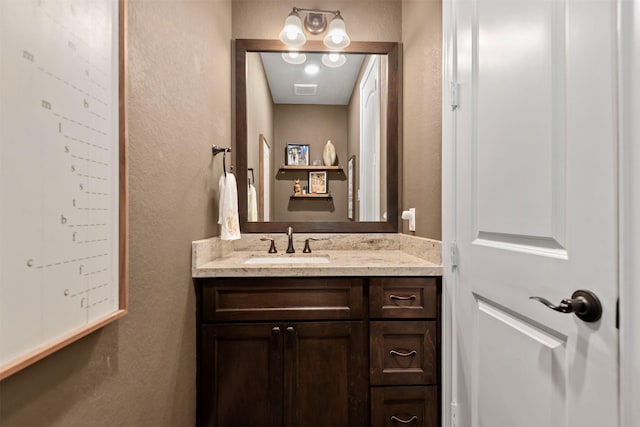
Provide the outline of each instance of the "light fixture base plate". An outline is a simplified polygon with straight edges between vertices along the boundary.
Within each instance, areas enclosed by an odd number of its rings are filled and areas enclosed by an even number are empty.
[[[327,21],[324,14],[318,13],[307,13],[304,19],[304,27],[306,31],[313,35],[318,35],[325,31],[327,27]]]

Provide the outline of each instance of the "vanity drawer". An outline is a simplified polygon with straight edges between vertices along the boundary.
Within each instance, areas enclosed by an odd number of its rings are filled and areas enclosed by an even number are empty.
[[[372,385],[389,385],[438,384],[436,338],[436,321],[371,321],[370,326],[370,381]]]
[[[408,387],[376,387],[371,390],[371,427],[396,427],[400,426],[421,427],[438,427],[438,388],[434,386],[412,386]]]
[[[370,317],[375,318],[437,318],[437,278],[376,278],[370,280]]]
[[[201,320],[205,321],[302,320],[346,319],[361,319],[364,311],[363,283],[362,279],[341,278],[304,278],[238,278],[210,279],[204,282],[202,290]]]

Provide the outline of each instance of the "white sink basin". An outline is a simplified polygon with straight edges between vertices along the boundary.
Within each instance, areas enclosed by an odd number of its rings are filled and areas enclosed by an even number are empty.
[[[327,264],[331,262],[328,256],[273,256],[271,257],[253,257],[245,260],[244,264],[257,264],[270,265],[293,264]]]

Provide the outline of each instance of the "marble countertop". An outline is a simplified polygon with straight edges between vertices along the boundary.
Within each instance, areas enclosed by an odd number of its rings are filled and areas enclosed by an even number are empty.
[[[441,246],[439,241],[399,234],[380,233],[376,234],[294,234],[295,254],[285,254],[287,243],[286,236],[266,234],[244,234],[240,240],[230,242],[222,241],[218,237],[192,242],[192,276],[196,278],[219,277],[292,277],[347,276],[442,276],[442,271],[440,250]],[[269,242],[261,241],[262,238],[275,238],[279,252],[275,254],[268,254]],[[306,238],[318,239],[311,242],[312,254],[301,253]],[[251,258],[256,263],[246,264]],[[304,262],[311,257],[313,262]]]

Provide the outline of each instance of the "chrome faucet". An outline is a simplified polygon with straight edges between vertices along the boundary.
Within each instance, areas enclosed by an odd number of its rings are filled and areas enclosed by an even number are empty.
[[[288,242],[288,246],[286,252],[287,253],[295,253],[295,250],[293,246],[293,229],[290,225],[287,229]]]

